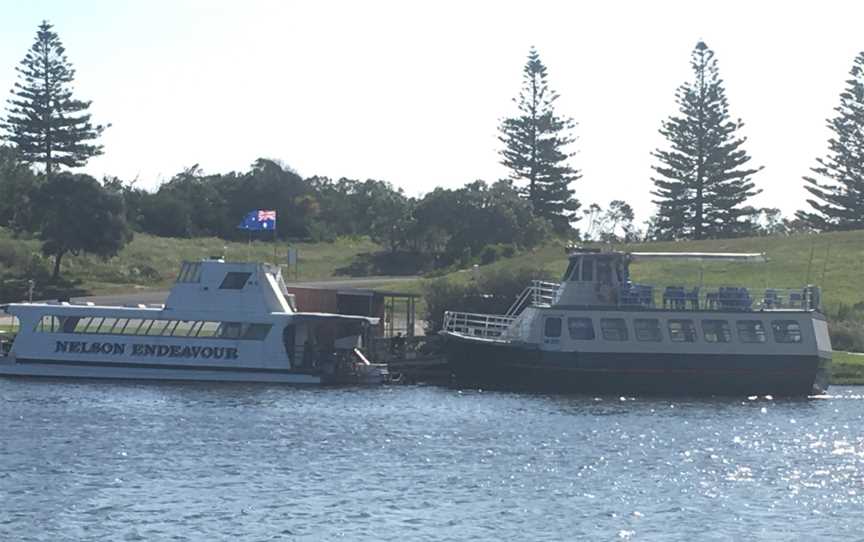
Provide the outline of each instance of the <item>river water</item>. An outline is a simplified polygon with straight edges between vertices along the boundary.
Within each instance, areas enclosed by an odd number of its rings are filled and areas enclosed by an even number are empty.
[[[121,383],[0,379],[0,540],[574,540],[765,540],[860,539],[864,494],[864,388],[832,388],[830,396],[808,400],[637,398],[532,395],[408,386],[370,389],[304,389],[270,386]]]

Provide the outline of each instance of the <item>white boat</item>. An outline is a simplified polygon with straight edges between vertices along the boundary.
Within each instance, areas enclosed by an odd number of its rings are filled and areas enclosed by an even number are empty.
[[[814,286],[792,289],[728,287],[715,289],[674,287],[659,288],[630,282],[629,262],[652,259],[680,259],[700,261],[764,262],[762,254],[603,252],[583,249],[572,252],[561,284],[535,282],[505,315],[446,312],[442,334],[455,381],[460,385],[593,393],[734,394],[804,395],[821,393],[827,388],[832,350],[825,317],[820,311],[820,290]]]
[[[371,338],[371,326],[377,325],[379,319],[341,314],[296,312],[278,267],[259,263],[232,263],[217,259],[184,263],[164,305],[98,306],[91,303],[16,303],[0,307],[19,321],[19,330],[13,341],[0,351],[0,375],[25,376],[286,383],[290,384],[379,383],[387,378],[386,366],[369,362],[361,349]]]

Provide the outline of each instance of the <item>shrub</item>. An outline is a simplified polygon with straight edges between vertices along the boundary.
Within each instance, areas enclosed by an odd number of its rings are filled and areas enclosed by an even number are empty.
[[[829,322],[829,332],[831,339],[832,346],[835,350],[864,352],[864,323],[851,321],[843,322]]]
[[[531,280],[540,279],[548,279],[548,273],[542,270],[527,268],[514,269],[486,270],[466,284],[457,283],[443,278],[428,283],[425,290],[427,333],[434,333],[441,329],[443,324],[443,315],[445,311],[455,311],[491,314],[504,314],[526,287],[530,285]]]
[[[516,252],[516,247],[512,244],[507,244],[499,243],[492,245],[486,245],[480,253],[480,260],[481,264],[489,264],[504,258],[509,258],[514,256]]]

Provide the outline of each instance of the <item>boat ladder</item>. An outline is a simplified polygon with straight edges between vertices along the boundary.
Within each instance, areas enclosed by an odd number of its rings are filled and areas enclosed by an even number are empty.
[[[535,280],[525,288],[510,307],[505,314],[508,316],[516,316],[525,308],[531,306],[548,306],[555,302],[560,284],[558,283]]]

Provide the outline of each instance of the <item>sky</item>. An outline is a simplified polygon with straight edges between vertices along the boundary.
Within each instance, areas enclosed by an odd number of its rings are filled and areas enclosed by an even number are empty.
[[[280,160],[301,174],[385,180],[417,197],[437,187],[455,188],[477,179],[493,181],[508,175],[500,162],[497,129],[501,119],[515,114],[522,70],[529,48],[535,45],[548,69],[550,86],[560,94],[556,111],[577,121],[572,165],[584,174],[573,187],[583,206],[623,198],[634,207],[641,222],[653,213],[651,151],[665,144],[657,129],[663,119],[676,112],[675,89],[692,76],[688,62],[694,45],[702,39],[715,51],[733,117],[742,119],[752,165],[766,168],[753,178],[763,191],[752,204],[780,208],[788,215],[806,206],[802,178],[826,150],[826,118],[832,116],[855,56],[864,49],[864,2],[674,1],[363,1],[79,0],[0,0],[0,89],[11,89],[16,79],[15,65],[24,57],[43,18],[52,22],[76,71],[75,95],[91,101],[94,122],[111,124],[102,137],[105,154],[90,161],[84,171],[98,177],[111,174],[151,190],[196,163],[207,173],[243,172],[258,156]]]

